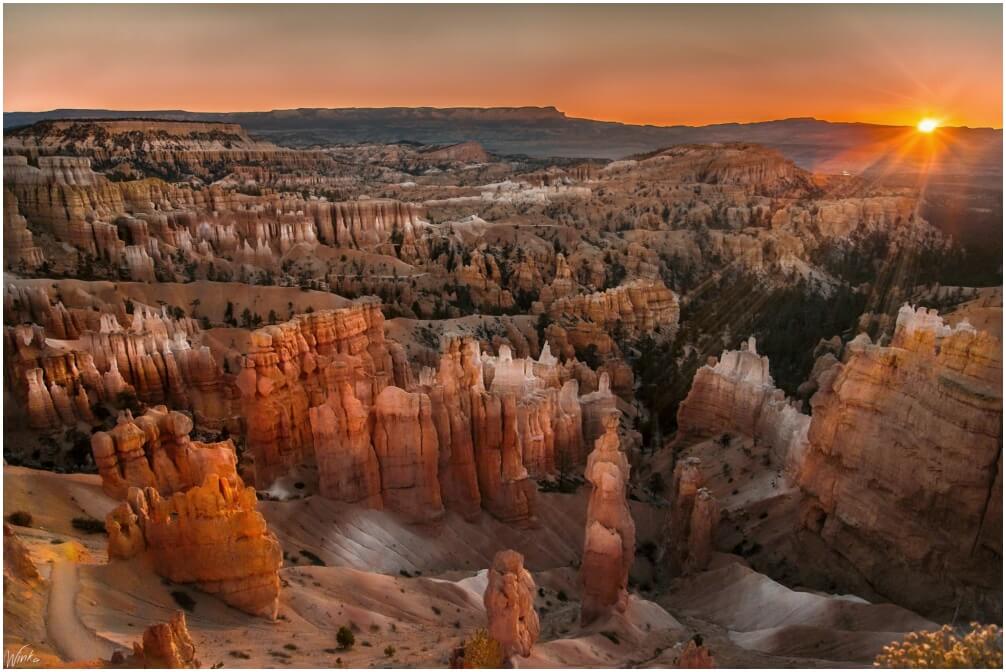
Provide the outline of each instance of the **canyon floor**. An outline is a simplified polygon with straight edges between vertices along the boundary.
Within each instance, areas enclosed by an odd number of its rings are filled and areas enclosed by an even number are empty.
[[[70,523],[75,516],[102,519],[118,503],[103,494],[98,476],[57,474],[10,466],[4,468],[4,511],[32,510],[34,526],[15,528],[47,582],[44,641],[34,640],[28,624],[7,623],[7,647],[21,640],[71,660],[108,659],[114,650],[129,648],[147,626],[166,620],[179,608],[178,592],[186,594],[188,628],[206,667],[441,667],[448,664],[453,649],[485,622],[486,567],[497,550],[512,548],[522,552],[540,590],[534,603],[542,618],[542,635],[530,658],[517,661],[521,667],[670,667],[683,645],[699,633],[722,667],[827,667],[868,665],[883,646],[909,631],[935,627],[932,623],[898,606],[870,603],[858,598],[789,588],[756,571],[739,555],[717,554],[708,570],[655,590],[633,591],[627,611],[584,629],[580,625],[576,566],[583,541],[584,491],[573,494],[543,493],[537,526],[520,530],[484,516],[472,523],[452,514],[432,525],[409,525],[392,513],[362,509],[313,496],[282,502],[262,501],[263,512],[285,548],[280,613],[276,622],[251,617],[198,590],[165,582],[140,561],[108,561],[104,534],[84,534]],[[633,501],[641,541],[660,533],[661,510]],[[356,644],[341,650],[333,635],[343,624],[355,630]],[[652,567],[639,557],[633,573],[651,579]]]

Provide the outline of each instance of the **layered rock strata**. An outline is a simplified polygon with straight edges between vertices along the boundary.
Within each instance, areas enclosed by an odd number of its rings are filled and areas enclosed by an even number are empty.
[[[252,331],[251,347],[236,382],[240,391],[246,426],[246,447],[254,454],[256,485],[264,488],[294,465],[314,462],[316,453],[308,409],[324,404],[329,395],[339,393],[340,384],[347,383],[361,404],[369,408],[383,389],[391,384],[406,389],[411,384],[411,373],[400,345],[384,339],[383,317],[379,304],[363,302],[348,308],[322,311],[298,316],[288,322]]]
[[[114,315],[102,315],[98,329],[81,329],[83,324],[58,303],[43,313],[45,322],[66,340],[50,341],[45,327],[22,325],[5,328],[5,355],[9,385],[27,407],[29,426],[42,430],[53,430],[83,422],[93,422],[92,407],[100,402],[117,405],[125,398],[135,398],[149,404],[168,404],[173,408],[191,409],[197,426],[209,429],[235,428],[229,389],[224,383],[224,374],[208,347],[195,345],[201,331],[195,321],[187,318],[177,320],[168,316],[166,310],[156,311],[142,305],[135,305],[127,327],[123,328]],[[29,292],[11,300],[11,304],[36,306],[42,299]]]
[[[88,156],[43,156],[37,157],[37,167],[29,164],[26,156],[5,156],[5,247],[12,255],[8,263],[36,266],[44,261],[26,226],[29,221],[94,261],[107,262],[136,281],[154,281],[162,270],[167,277],[185,273],[185,265],[224,260],[224,268],[231,262],[278,271],[277,257],[290,251],[295,245],[347,247],[379,252],[415,262],[430,257],[424,234],[423,207],[390,199],[363,199],[341,202],[292,194],[244,194],[219,184],[198,191],[152,178],[123,182],[112,181],[93,170]],[[290,157],[311,161],[310,152],[288,152]],[[254,153],[231,154],[233,160],[253,160]],[[101,150],[92,155],[101,163]]]
[[[264,518],[256,509],[256,493],[252,487],[235,487],[215,474],[210,474],[202,485],[162,498],[154,488],[130,488],[126,500],[107,516],[106,527],[109,537],[108,551],[110,559],[126,559],[141,555],[147,556],[158,574],[173,582],[194,584],[202,590],[249,614],[276,619],[280,585],[278,570],[282,563],[282,551],[277,539],[268,529]]]
[[[629,339],[650,335],[662,341],[672,341],[677,330],[680,310],[677,296],[658,280],[638,279],[602,292],[570,296],[557,299],[548,306],[548,314],[562,325],[567,339],[577,352],[583,352],[592,344],[600,355],[608,354],[614,346],[608,334],[619,334]]]
[[[388,508],[409,513],[412,518],[433,519],[444,513],[438,478],[439,452],[437,432],[433,420],[429,396],[421,393],[410,393],[390,385],[378,395],[374,407],[374,448],[381,470],[382,497]]]
[[[768,357],[758,355],[755,339],[751,337],[738,350],[724,351],[718,360],[714,360],[697,370],[688,395],[678,408],[677,418],[679,430],[683,435],[712,436],[726,431],[747,436],[768,447],[779,461],[790,468],[799,462],[806,446],[806,436],[812,418],[801,413],[782,391],[776,388],[770,373]]]
[[[33,234],[28,228],[28,223],[26,218],[20,214],[16,197],[9,190],[5,189],[4,194],[3,229],[3,244],[4,260],[6,268],[27,271],[36,269],[44,263],[45,258],[41,248],[35,245]]]
[[[536,587],[533,577],[524,567],[524,559],[521,554],[511,550],[504,550],[496,554],[488,574],[488,584],[483,598],[487,616],[489,636],[501,644],[506,661],[515,656],[528,657],[540,633],[540,621],[534,603]]]
[[[608,416],[605,434],[598,439],[588,459],[585,475],[593,487],[588,505],[583,557],[580,572],[581,598],[581,623],[586,626],[615,612],[624,612],[628,604],[628,576],[635,554],[635,525],[625,497],[630,468],[627,457],[620,449],[617,416]]]
[[[977,331],[964,321],[951,328],[934,311],[903,306],[890,347],[875,345],[863,334],[846,345],[843,361],[822,375],[818,392],[813,397],[808,449],[798,480],[806,495],[803,523],[850,563],[875,590],[896,601],[927,612],[958,604],[961,613],[988,617],[1001,612],[1001,531],[1002,343],[989,333]]]
[[[539,359],[513,358],[509,348],[501,345],[498,357],[483,353],[474,339],[446,338],[437,369],[423,368],[415,385],[385,385],[374,399],[368,386],[361,394],[348,382],[353,376],[343,376],[321,404],[309,408],[314,453],[319,469],[322,493],[328,497],[378,508],[389,508],[419,519],[437,516],[446,507],[472,519],[484,508],[502,521],[519,522],[534,519],[535,485],[531,477],[547,477],[561,470],[568,471],[583,460],[584,418],[576,380],[569,378],[574,368],[561,364],[545,349]]]
[[[156,406],[134,419],[128,410],[120,414],[117,425],[108,432],[95,432],[91,438],[92,452],[102,480],[102,488],[110,497],[124,500],[130,487],[155,489],[164,497],[202,484],[208,475],[214,474],[236,486],[240,484],[236,471],[236,454],[233,442],[229,440],[209,444],[190,440],[189,435],[193,425],[189,417],[177,411],[170,411],[164,406]]]

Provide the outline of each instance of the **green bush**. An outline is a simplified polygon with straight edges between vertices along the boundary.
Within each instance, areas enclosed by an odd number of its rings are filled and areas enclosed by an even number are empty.
[[[89,534],[106,534],[105,524],[103,522],[93,518],[87,517],[76,517],[72,519],[72,527]]]
[[[338,631],[336,638],[337,642],[342,649],[350,649],[355,643],[355,635],[349,627],[345,626],[341,626]]]
[[[23,527],[31,527],[33,520],[32,514],[22,510],[18,510],[8,515],[7,520],[12,525]]]

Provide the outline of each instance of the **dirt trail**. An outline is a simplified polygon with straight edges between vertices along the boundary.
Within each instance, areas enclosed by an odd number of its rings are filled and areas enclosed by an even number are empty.
[[[113,643],[98,636],[81,622],[76,609],[76,598],[78,591],[78,564],[70,560],[60,558],[53,561],[50,592],[47,608],[46,625],[49,638],[60,654],[65,660],[80,661],[92,660],[100,658],[109,659],[116,647]]]

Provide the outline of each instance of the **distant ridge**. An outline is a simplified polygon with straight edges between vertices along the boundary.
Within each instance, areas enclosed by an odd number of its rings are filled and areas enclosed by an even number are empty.
[[[678,144],[726,142],[752,142],[772,147],[805,168],[826,172],[885,172],[913,173],[925,169],[938,174],[1002,175],[1002,129],[941,128],[937,132],[953,150],[944,152],[933,161],[932,150],[916,140],[915,128],[854,122],[831,122],[805,117],[746,123],[726,123],[701,126],[654,126],[570,117],[553,106],[529,107],[473,107],[299,108],[261,112],[191,112],[183,110],[155,110],[59,109],[42,112],[4,112],[4,131],[51,119],[109,120],[131,118],[162,120],[238,123],[254,137],[293,147],[366,142],[388,143],[406,141],[427,145],[449,145],[474,140],[495,154],[616,159]],[[891,167],[892,157],[897,157],[898,165]]]

